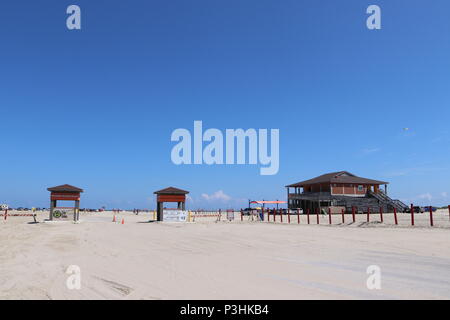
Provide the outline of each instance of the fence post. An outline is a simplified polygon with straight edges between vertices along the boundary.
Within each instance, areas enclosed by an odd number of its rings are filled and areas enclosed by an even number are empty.
[[[395,207],[394,210],[394,217],[395,225],[398,225],[397,213],[397,209]]]
[[[342,211],[342,222],[344,225],[345,221],[345,211],[343,207],[341,211]]]
[[[433,213],[432,206],[429,207],[430,213],[430,224],[432,228],[434,226],[433,219]]]
[[[370,220],[370,207],[368,207],[367,210],[367,221],[369,224]]]
[[[449,217],[449,221],[450,219],[450,205],[448,205]]]
[[[380,215],[381,223],[383,223],[384,222],[383,217],[383,209],[381,206],[379,210],[380,211]]]
[[[290,209],[287,209],[288,221],[289,225],[290,223]]]
[[[297,209],[297,216],[298,224],[300,224],[300,216],[299,209]]]
[[[280,219],[281,219],[280,222],[283,223],[283,220],[282,209],[279,209]]]
[[[241,208],[240,213],[241,217],[241,221],[243,221],[243,211]]]
[[[8,210],[9,209],[5,209],[4,218],[4,220],[7,220]]]
[[[414,220],[414,207],[412,203],[411,205],[411,210],[410,208],[411,214],[411,225],[413,226],[415,225]]]
[[[353,222],[354,224],[356,220],[355,217],[355,208],[356,207],[352,206],[352,216]]]
[[[309,226],[310,222],[310,208],[307,208],[307,223]]]
[[[329,223],[331,225],[332,224],[332,220],[331,215],[332,214],[331,211],[331,207],[328,208]]]

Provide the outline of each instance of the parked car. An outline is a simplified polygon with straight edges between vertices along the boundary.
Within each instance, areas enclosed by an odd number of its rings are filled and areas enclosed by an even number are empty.
[[[257,210],[253,208],[247,208],[243,209],[243,215],[251,215],[253,213],[257,213]]]
[[[436,207],[432,207],[432,211],[434,212],[437,211],[438,208]],[[429,212],[429,207],[425,207],[424,210],[425,212]]]
[[[423,207],[417,206],[413,206],[413,209],[415,213],[424,213],[424,211],[425,211]],[[407,208],[409,209],[405,209],[406,214],[407,213],[410,213],[411,212],[411,208]]]

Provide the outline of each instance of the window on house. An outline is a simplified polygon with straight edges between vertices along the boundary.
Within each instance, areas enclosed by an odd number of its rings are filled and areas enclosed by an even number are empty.
[[[358,191],[363,191],[363,185],[358,185]]]

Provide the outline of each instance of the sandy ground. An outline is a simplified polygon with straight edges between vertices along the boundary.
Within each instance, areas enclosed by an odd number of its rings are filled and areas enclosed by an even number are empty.
[[[192,223],[147,223],[153,215],[124,213],[118,216],[118,220],[125,219],[125,224],[112,223],[112,212],[81,214],[82,222],[42,223],[47,213],[38,214],[39,224],[32,224],[32,217],[9,217],[6,222],[0,217],[0,299],[417,299],[450,299],[450,231],[447,212],[443,211],[435,215],[441,227],[406,227],[409,217],[402,214],[401,221],[405,226],[397,227],[389,226],[389,214],[385,219],[385,224],[373,223],[366,225],[364,216],[359,216],[357,224],[327,226],[327,217],[321,217],[323,225],[305,225],[306,217],[302,217],[301,225],[294,219],[288,224],[241,221],[213,223],[209,218]],[[366,270],[371,264],[381,267],[381,290],[369,290],[366,285],[367,275]],[[72,264],[81,268],[81,290],[69,290],[66,285],[67,277],[66,270]],[[428,219],[427,214],[416,217],[417,222],[426,226]],[[340,217],[332,216],[337,223]],[[346,216],[349,222],[352,216]]]

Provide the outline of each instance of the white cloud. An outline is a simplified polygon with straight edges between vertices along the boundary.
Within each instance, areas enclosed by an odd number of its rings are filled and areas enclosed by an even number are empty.
[[[421,175],[432,172],[437,172],[441,171],[448,170],[447,168],[439,167],[431,167],[424,166],[420,167],[416,167],[404,168],[398,170],[394,170],[389,172],[385,172],[383,176],[391,178],[395,177],[404,176],[417,175]]]
[[[426,194],[422,194],[417,197],[420,199],[425,199],[429,201],[432,201],[430,200],[434,197],[429,193],[424,193]]]
[[[225,194],[222,190],[219,190],[210,195],[204,193],[200,196],[203,196],[201,197],[208,201],[220,201],[227,202],[231,200],[232,199],[229,195]]]
[[[381,149],[379,148],[366,148],[362,150],[362,153],[365,155],[367,155],[375,153],[381,151]]]

